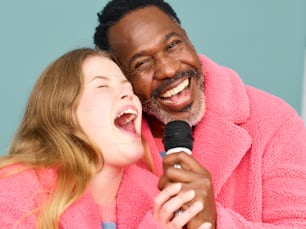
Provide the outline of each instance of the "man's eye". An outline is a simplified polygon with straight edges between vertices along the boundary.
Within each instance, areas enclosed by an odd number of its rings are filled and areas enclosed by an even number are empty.
[[[144,64],[145,64],[145,61],[140,61],[142,62],[137,62],[134,67],[134,69],[138,69],[139,68]]]
[[[174,48],[180,43],[183,41],[179,40],[174,40],[176,41],[172,41],[168,46],[167,49],[170,50]]]
[[[134,68],[134,70],[140,70],[146,68],[148,65],[149,67],[150,61],[153,59],[151,58],[146,58],[142,59],[135,63]]]

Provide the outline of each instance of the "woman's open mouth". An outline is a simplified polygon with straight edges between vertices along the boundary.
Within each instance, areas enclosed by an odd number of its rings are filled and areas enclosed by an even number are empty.
[[[138,114],[136,110],[129,108],[127,108],[118,114],[114,121],[115,126],[120,129],[130,132],[134,134],[137,133],[135,126],[135,121],[137,117]]]

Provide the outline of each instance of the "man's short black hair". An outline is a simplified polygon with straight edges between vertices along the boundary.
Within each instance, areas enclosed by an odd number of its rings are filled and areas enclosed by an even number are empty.
[[[109,28],[117,22],[124,16],[134,10],[142,8],[149,6],[155,6],[157,7],[167,14],[180,25],[180,21],[172,7],[169,4],[162,0],[110,0],[106,5],[102,10],[102,11],[97,14],[98,16],[99,25],[96,28],[94,36],[94,42],[97,48],[105,50],[111,51],[110,45],[108,39],[108,32]]]

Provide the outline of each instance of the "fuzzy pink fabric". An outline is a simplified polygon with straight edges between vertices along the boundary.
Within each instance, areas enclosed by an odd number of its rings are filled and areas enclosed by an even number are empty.
[[[206,112],[204,117],[194,130],[194,140],[193,157],[211,172],[217,205],[217,229],[237,228],[242,229],[267,228],[283,229],[296,228],[306,228],[306,130],[303,122],[296,112],[287,104],[278,98],[257,89],[244,85],[237,74],[230,69],[218,65],[206,57],[201,55],[205,80]],[[147,123],[143,119],[143,133],[150,145],[157,175],[162,175],[162,160]]]
[[[16,229],[35,229],[35,223],[37,218],[35,214],[31,214],[26,217],[22,218],[27,213],[40,205],[42,200],[49,197],[43,193],[39,192],[43,186],[46,192],[52,189],[54,182],[54,170],[45,170],[38,174],[31,170],[26,170],[11,176],[0,179],[0,229],[12,229],[16,222],[20,220]],[[159,191],[156,186],[158,177],[134,165],[126,169],[119,190],[117,197],[117,209],[118,229],[137,228],[144,228],[161,229],[162,227],[155,222],[151,213],[153,198]],[[82,197],[74,203],[65,211],[60,220],[60,229],[101,229],[101,220],[98,206],[94,202],[90,191],[86,191]],[[12,167],[0,171],[0,176],[12,168]]]

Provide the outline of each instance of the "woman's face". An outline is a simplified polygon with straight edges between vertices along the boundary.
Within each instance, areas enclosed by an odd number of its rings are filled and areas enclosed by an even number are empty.
[[[117,65],[108,58],[100,56],[91,56],[85,60],[82,67],[84,78],[84,87],[77,110],[77,114],[79,122],[82,128],[92,141],[99,146],[104,158],[104,166],[111,165],[109,166],[122,167],[134,163],[142,157],[143,153],[143,147],[141,141],[141,105],[139,99],[133,92],[132,87]]]

